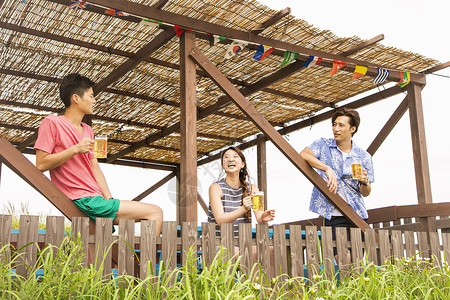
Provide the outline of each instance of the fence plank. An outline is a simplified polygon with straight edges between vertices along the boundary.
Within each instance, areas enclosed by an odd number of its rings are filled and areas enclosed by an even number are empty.
[[[300,225],[289,225],[290,240],[290,244],[291,266],[291,273],[290,273],[292,277],[304,277],[304,266],[302,238],[302,233]]]
[[[323,261],[325,273],[328,279],[331,280],[334,278],[335,274],[335,265],[334,260],[335,260],[333,251],[332,228],[328,226],[322,226],[321,229],[322,245]],[[302,251],[300,253],[302,256]],[[302,271],[303,273],[303,269],[302,267]]]
[[[226,249],[224,255],[224,260],[231,259],[234,261],[236,260],[234,247],[235,249],[234,240],[234,228],[232,223],[224,223],[220,225],[221,231],[221,239],[220,243],[222,247]]]
[[[242,256],[241,264],[241,268],[243,269],[245,274],[250,275],[250,273],[253,263],[252,239],[252,234],[251,223],[239,223],[239,255]]]
[[[443,251],[444,259],[447,263],[450,262],[450,233],[442,233]]]
[[[419,232],[417,233],[418,237],[418,244],[419,256],[423,258],[430,258],[429,246],[427,232]]]
[[[5,245],[9,245],[11,242],[11,230],[12,216],[10,215],[0,215],[0,249],[4,247]],[[0,251],[0,263],[4,263],[10,259],[10,247],[8,246],[9,247],[5,247],[4,251]]]
[[[156,263],[157,265],[156,256],[156,248],[157,244],[156,237],[156,221],[152,220],[141,220],[141,230],[140,249],[141,253],[140,262],[140,278],[143,279],[147,278],[150,275],[156,275]],[[150,264],[150,270],[149,267],[149,262]]]
[[[364,233],[365,239],[365,248],[367,255],[367,261],[375,264],[379,264],[377,254],[378,244],[376,240],[376,234],[375,230],[371,229],[370,230],[366,230]]]
[[[396,258],[400,259],[404,257],[403,253],[404,253],[403,249],[402,232],[399,230],[393,230],[391,233],[392,247],[393,257]]]
[[[348,269],[350,264],[350,252],[348,248],[347,229],[342,227],[337,227],[335,228],[336,234],[336,240],[337,258],[337,262],[340,276],[343,276],[339,279],[343,280],[341,279],[348,277],[349,275]]]
[[[28,270],[27,266],[34,267],[36,260],[36,255],[35,255],[38,251],[37,243],[38,239],[38,234],[39,216],[21,215],[19,221],[18,253],[20,253],[20,257],[17,262],[18,262],[16,269],[17,274],[25,276],[28,274]]]
[[[103,264],[103,269],[102,273],[105,277],[111,274],[112,257],[112,251],[111,246],[113,241],[112,236],[112,232],[113,220],[109,218],[97,218],[95,224],[95,228],[96,228],[94,237],[95,241],[95,247],[94,245],[95,253],[95,265],[98,270]]]
[[[135,220],[121,219],[119,221],[119,231],[118,254],[118,275],[127,275],[134,276],[134,261],[135,257],[134,246],[134,240]]]
[[[407,259],[415,255],[415,247],[414,236],[414,232],[410,231],[406,231],[404,232],[405,242],[405,247]]]
[[[385,264],[385,262],[391,259],[390,245],[389,238],[389,231],[387,230],[379,230],[378,235],[379,235],[379,239],[380,259],[380,264]]]
[[[257,261],[261,266],[262,271],[266,274],[267,278],[271,279],[271,274],[274,274],[270,270],[275,267],[270,265],[270,250],[269,241],[268,224],[256,224],[256,239],[257,257]],[[259,276],[262,280],[261,276]]]
[[[431,255],[432,261],[435,266],[439,266],[442,261],[441,258],[440,245],[439,240],[439,236],[438,232],[430,232],[430,241]]]
[[[59,248],[65,236],[64,233],[64,217],[62,216],[47,216],[46,221],[46,225],[45,244],[49,244],[53,245]],[[58,249],[53,249],[56,250]]]
[[[177,226],[176,222],[172,221],[163,222],[162,231],[162,259],[166,268],[169,273],[176,268],[177,264]],[[176,278],[172,278],[173,281]]]
[[[197,269],[197,259],[198,255],[197,244],[197,239],[198,231],[196,222],[183,222],[181,227],[182,231],[182,252],[181,256],[182,260],[182,266],[188,266],[187,260],[188,256],[187,255],[192,247],[194,263],[194,268]]]
[[[360,273],[363,265],[363,250],[361,233],[362,233],[360,229],[358,228],[350,228],[350,236],[351,250],[352,248],[351,254],[353,266],[354,267],[356,272]]]
[[[287,260],[287,255],[286,236],[285,225],[273,225],[273,232],[274,254],[274,271],[273,273],[275,277],[281,275],[288,275],[287,265],[288,267]]]
[[[319,263],[318,243],[317,226],[306,226],[305,232],[306,236],[306,258],[308,269],[308,277],[311,281],[314,276],[320,274]]]
[[[88,265],[88,257],[89,253],[88,252],[89,230],[89,218],[85,217],[73,217],[72,220],[72,240],[76,240],[78,237],[81,241],[81,246],[82,244],[84,258],[83,265],[86,266]],[[90,254],[93,255],[95,254]]]
[[[203,222],[202,225],[202,257],[203,265],[208,268],[211,264],[214,258],[216,251],[216,225],[213,223]]]
[[[54,246],[51,249],[54,258],[56,257],[58,250],[61,246],[61,244],[64,238],[64,216],[46,216],[46,221],[45,244],[50,245]]]

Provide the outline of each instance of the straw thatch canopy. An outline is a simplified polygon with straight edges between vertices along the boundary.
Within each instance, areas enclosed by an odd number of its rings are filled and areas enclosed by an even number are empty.
[[[65,74],[78,72],[101,84],[97,88],[95,114],[92,118],[92,126],[95,134],[109,136],[108,155],[123,153],[117,159],[160,164],[178,164],[180,159],[180,131],[167,129],[179,122],[180,104],[179,38],[175,34],[172,23],[162,22],[158,28],[142,24],[142,16],[111,16],[105,13],[106,9],[95,5],[79,11],[69,8],[69,1],[6,0],[0,2],[0,133],[24,152],[30,151],[35,139],[35,133],[43,118],[49,114],[62,112],[63,106],[59,99],[58,82]],[[196,32],[197,46],[234,85],[243,90],[248,89],[247,98],[272,125],[280,128],[312,116],[325,108],[331,109],[344,100],[375,88],[370,75],[352,80],[352,72],[342,70],[330,77],[330,61],[311,68],[303,68],[267,85],[260,85],[261,80],[279,72],[285,49],[277,49],[262,62],[251,59],[258,45],[250,44],[237,55],[229,59],[224,58],[230,39],[213,45],[213,37],[206,32]],[[276,21],[267,23],[280,13],[252,0],[202,0],[182,1],[134,0],[134,2],[225,27],[327,53],[345,55],[345,52],[365,42],[359,37],[340,38],[329,31],[323,31],[289,14],[284,15]],[[235,105],[226,105],[209,114],[201,114],[224,94],[199,68],[197,72],[198,142],[198,158],[207,157],[227,145],[242,142],[260,132]],[[438,65],[438,61],[410,52],[374,43],[347,56],[352,59],[397,70],[419,73]],[[116,72],[131,56],[160,38],[160,44],[134,66],[122,74]],[[297,63],[305,62],[308,56],[301,52]],[[118,78],[109,79],[109,74],[121,74]]]

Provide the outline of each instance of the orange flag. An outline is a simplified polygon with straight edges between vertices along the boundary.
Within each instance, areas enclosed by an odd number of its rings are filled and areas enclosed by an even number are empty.
[[[334,60],[333,63],[332,71],[331,72],[331,76],[332,76],[339,70],[346,65],[346,62],[338,61],[339,60]]]

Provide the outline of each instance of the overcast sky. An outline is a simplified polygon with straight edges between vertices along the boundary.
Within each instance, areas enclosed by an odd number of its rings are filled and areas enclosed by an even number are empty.
[[[386,46],[393,46],[401,49],[419,53],[446,63],[450,59],[448,38],[450,25],[447,14],[450,9],[449,0],[429,1],[358,1],[332,0],[308,2],[295,0],[283,1],[259,1],[277,10],[290,6],[292,15],[303,19],[321,29],[327,29],[341,37],[359,36],[363,39],[369,39],[383,33],[386,37],[381,43]],[[408,111],[374,156],[375,180],[371,195],[366,198],[367,207],[370,208],[417,203],[409,119]],[[447,201],[448,170],[450,166],[449,149],[450,143],[447,123],[448,113],[447,104],[450,99],[450,78],[433,75],[427,75],[427,84],[422,93],[433,199],[434,203]],[[275,224],[315,217],[316,215],[308,212],[309,202],[312,186],[287,160],[272,144],[268,143],[267,163],[269,208],[277,209]],[[114,198],[131,199],[164,177],[167,172],[123,167],[101,164]],[[21,203],[27,203],[31,213],[35,214],[58,215],[59,213],[42,197],[3,165],[0,190],[0,200],[1,204],[11,201],[19,210]],[[405,96],[402,94],[358,110],[361,116],[361,125],[354,139],[356,143],[366,149]],[[332,137],[330,121],[325,121],[306,129],[301,130],[288,136],[290,143],[299,151],[321,137]],[[175,181],[171,181],[146,198],[144,202],[157,204],[163,208],[165,220],[175,220]],[[199,191],[208,203],[208,186],[218,178],[221,169],[217,162],[198,168],[199,182]],[[252,148],[245,151],[251,174],[256,182],[256,149]],[[206,217],[199,206],[199,222],[206,221]],[[450,77],[450,69],[438,72],[442,75]],[[34,163],[34,156],[27,156]]]

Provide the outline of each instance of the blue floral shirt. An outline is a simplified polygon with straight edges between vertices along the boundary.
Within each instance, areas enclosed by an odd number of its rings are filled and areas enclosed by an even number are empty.
[[[363,169],[367,170],[369,182],[374,182],[374,173],[372,159],[370,154],[358,146],[352,141],[352,149],[345,161],[343,161],[342,153],[338,148],[335,140],[331,139],[321,138],[307,147],[312,150],[316,158],[333,169],[336,175],[338,186],[338,194],[342,188],[348,203],[364,220],[368,218],[367,211],[364,202],[363,197],[359,191],[360,184],[358,180],[352,178],[352,163],[361,163]],[[310,211],[314,212],[330,220],[334,207],[328,200],[318,189],[314,187],[311,198],[310,207]],[[315,170],[326,182],[328,180],[325,172],[320,170]]]

